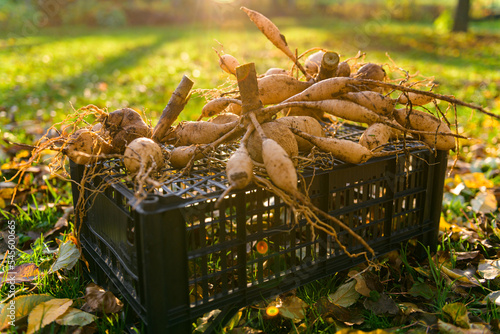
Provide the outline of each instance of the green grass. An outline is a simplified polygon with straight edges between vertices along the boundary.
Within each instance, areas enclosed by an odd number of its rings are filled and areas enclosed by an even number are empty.
[[[195,88],[206,89],[216,88],[227,80],[228,76],[219,69],[213,48],[221,49],[217,41],[223,44],[225,53],[233,54],[242,62],[255,62],[259,73],[276,66],[288,67],[290,63],[253,25],[231,21],[223,26],[216,26],[209,23],[185,26],[145,27],[102,29],[75,27],[65,30],[50,29],[42,30],[39,35],[16,41],[0,38],[0,95],[4,97],[0,103],[3,108],[16,114],[17,119],[30,119],[37,115],[45,121],[59,120],[74,109],[91,103],[112,110],[129,105],[143,111],[155,121],[184,73],[195,81]],[[353,57],[359,49],[367,53],[366,61],[387,62],[386,52],[402,67],[413,73],[419,71],[424,76],[434,76],[440,85],[438,92],[452,94],[459,98],[498,110],[500,44],[497,31],[500,27],[498,22],[474,23],[472,29],[478,34],[436,34],[431,23],[416,23],[394,22],[383,19],[362,23],[314,17],[302,19],[294,18],[275,19],[292,48],[298,48],[299,52],[318,46],[337,51],[345,57]],[[202,105],[203,97],[194,97],[180,118],[195,119]]]

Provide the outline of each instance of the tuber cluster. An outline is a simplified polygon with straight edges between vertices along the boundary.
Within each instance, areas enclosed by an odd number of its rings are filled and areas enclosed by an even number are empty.
[[[156,185],[159,178],[165,178],[164,167],[177,168],[177,176],[189,173],[196,161],[207,157],[221,146],[234,141],[238,147],[225,162],[228,188],[219,198],[218,205],[230,191],[244,188],[261,177],[254,174],[255,169],[268,177],[270,190],[290,199],[286,203],[294,203],[294,211],[303,215],[317,227],[334,236],[337,232],[333,226],[314,219],[319,211],[299,189],[296,166],[299,159],[314,159],[314,152],[327,152],[337,159],[354,164],[361,164],[377,156],[396,153],[384,148],[399,142],[414,141],[431,150],[449,150],[455,148],[461,136],[453,131],[437,104],[440,100],[481,110],[481,108],[430,91],[417,89],[422,82],[412,82],[409,75],[404,78],[392,78],[390,66],[364,62],[363,54],[346,60],[338,52],[317,48],[310,50],[299,56],[291,50],[285,38],[270,20],[258,12],[242,7],[244,11],[268,39],[292,61],[289,69],[270,68],[261,75],[257,75],[254,63],[240,64],[236,57],[228,54],[219,55],[219,67],[229,74],[231,80],[236,79],[238,91],[221,92],[208,101],[201,111],[197,121],[174,123],[191,96],[192,80],[184,77],[170,99],[158,123],[153,129],[138,112],[128,107],[108,113],[95,107],[90,108],[97,118],[94,124],[77,129],[63,138],[59,150],[77,164],[91,165],[102,159],[120,157],[131,176],[142,186],[146,183]],[[354,122],[367,127],[359,142],[334,137],[335,124]],[[324,213],[319,213],[330,221],[346,229],[364,245],[368,251],[373,252],[366,243],[339,220]],[[431,102],[435,105],[438,117],[430,113],[427,107]],[[58,141],[47,141],[44,147],[55,147]]]

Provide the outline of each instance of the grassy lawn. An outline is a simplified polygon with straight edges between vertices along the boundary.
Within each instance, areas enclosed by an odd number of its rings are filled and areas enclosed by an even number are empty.
[[[236,56],[240,62],[255,62],[258,71],[262,73],[270,67],[290,67],[288,60],[251,25],[228,22],[225,26],[143,27],[112,29],[73,28],[67,32],[59,30],[41,30],[40,35],[19,41],[0,39],[1,72],[0,81],[1,107],[9,113],[15,113],[16,119],[31,119],[35,114],[47,121],[49,117],[60,118],[71,111],[71,104],[76,108],[89,104],[115,109],[127,106],[145,110],[149,117],[156,120],[173,90],[184,73],[195,81],[195,88],[205,89],[214,88],[224,83],[228,77],[218,68],[216,55],[212,48],[220,49],[218,42],[222,43],[225,52]],[[490,107],[494,111],[500,109],[498,100],[500,75],[498,71],[500,42],[494,32],[500,30],[500,24],[496,22],[478,24],[472,28],[478,34],[435,34],[432,24],[379,21],[356,23],[323,18],[307,18],[302,20],[291,18],[276,20],[292,48],[298,48],[299,53],[313,47],[320,47],[337,51],[345,58],[352,57],[360,50],[367,53],[366,61],[389,63],[386,53],[401,67],[412,73],[419,71],[424,77],[434,76],[440,85],[438,92],[445,94],[452,94],[461,99]],[[203,103],[203,98],[194,98],[181,116],[184,120],[196,118]],[[3,118],[2,123],[10,122],[8,118]]]
[[[35,36],[16,41],[0,34],[0,143],[5,140],[31,145],[50,125],[63,119],[75,109],[91,104],[113,111],[128,106],[141,110],[154,126],[182,75],[188,75],[195,83],[194,89],[211,89],[226,85],[229,78],[218,66],[218,58],[213,48],[233,55],[241,62],[255,62],[258,73],[262,73],[271,67],[289,68],[290,63],[245,17],[215,24],[202,23],[182,26],[107,28],[72,27],[67,29],[44,28]],[[434,91],[487,107],[493,113],[500,114],[500,21],[473,23],[469,34],[437,33],[431,23],[400,22],[381,19],[367,22],[351,22],[326,17],[278,18],[274,20],[292,48],[297,48],[299,53],[316,46],[338,52],[343,59],[355,56],[359,50],[366,53],[365,61],[391,64],[387,54],[402,68],[412,73],[418,72],[424,77],[434,77],[439,86]],[[33,186],[35,191],[26,193],[26,202],[32,206],[17,206],[20,244],[32,242],[31,251],[22,256],[17,263],[34,263],[38,266],[53,258],[42,241],[27,232],[45,233],[63,216],[65,208],[72,205],[69,185],[52,176],[39,179],[29,179],[22,181]],[[463,142],[465,146],[483,141],[488,147],[488,155],[497,156],[497,136],[500,123],[464,108],[458,108],[460,131],[475,139]],[[58,276],[45,276],[38,284],[37,292],[50,294],[55,297],[76,299],[83,296],[85,283],[78,270],[73,270],[61,284]],[[309,304],[317,306],[318,300],[341,285],[346,276],[340,275],[306,286],[296,294]],[[445,198],[446,219],[457,219],[475,194],[469,193],[458,205],[455,197]],[[180,116],[184,120],[196,120],[206,99],[195,93]],[[398,326],[391,318],[378,317],[372,313],[364,312],[365,330]],[[121,332],[124,324],[118,319],[102,318],[97,326],[99,331]],[[270,332],[273,325],[254,310],[247,313],[247,324],[262,324],[261,329]],[[470,251],[472,246],[449,238],[440,250]],[[14,158],[7,153],[0,153],[0,164],[24,158],[19,152],[13,152]],[[327,331],[335,327],[332,320],[324,319],[313,328]],[[499,320],[499,310],[489,305],[485,317]],[[423,282],[424,277],[410,268],[409,273],[399,275]],[[440,287],[444,279],[430,267],[435,279],[435,286]],[[478,301],[471,297],[471,312],[481,316],[474,308]],[[7,220],[10,214],[3,204],[0,213]],[[467,146],[464,150],[466,160],[474,159]],[[438,295],[444,300],[453,293],[447,290]],[[275,333],[291,331],[295,325],[288,325]],[[58,248],[53,237],[49,244],[51,252]],[[8,293],[5,284],[0,291],[2,301]],[[0,175],[8,178],[11,174],[4,167]],[[394,275],[391,268],[383,266],[387,276]],[[413,268],[417,264],[405,262],[402,267]],[[487,174],[498,184],[498,174]],[[19,291],[26,292],[29,288],[23,285]],[[480,167],[491,173],[489,167]],[[378,280],[384,280],[382,272]]]

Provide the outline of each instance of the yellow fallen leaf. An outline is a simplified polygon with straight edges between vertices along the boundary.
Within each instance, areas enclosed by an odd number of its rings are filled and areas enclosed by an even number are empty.
[[[458,326],[466,329],[470,328],[470,324],[466,305],[460,302],[456,302],[456,303],[447,304],[443,306],[442,310],[447,314],[448,314],[454,323]]]
[[[14,187],[9,187],[7,188],[0,188],[0,198],[7,199],[11,199],[14,193]]]
[[[412,267],[415,271],[423,276],[428,277],[428,278],[431,277],[431,274],[429,270],[427,269],[425,269],[421,267]]]
[[[473,172],[475,173],[457,174],[455,176],[455,180],[456,184],[458,184],[463,181],[467,188],[474,189],[478,189],[482,187],[490,188],[494,186],[493,182],[485,177],[485,174],[477,172]]]
[[[1,165],[0,169],[4,170],[17,169],[20,167],[20,164],[14,161],[10,161]]]
[[[344,328],[336,332],[336,334],[387,334],[392,332],[382,329],[378,329],[368,332],[363,331],[361,330],[349,328]]]
[[[478,283],[476,282],[471,281],[467,276],[457,273],[443,265],[443,266],[440,267],[441,271],[445,273],[447,276],[453,280],[457,280],[461,282],[471,284],[478,285]]]
[[[443,232],[450,232],[457,233],[462,231],[462,228],[459,227],[453,224],[448,223],[443,216],[442,218],[441,216],[439,226],[439,230]]]
[[[16,321],[16,322],[28,316],[33,309],[38,305],[48,300],[54,299],[54,297],[47,295],[23,295],[15,298],[5,304],[0,314],[0,330],[3,330],[10,326],[9,322]],[[14,310],[13,315],[10,311]]]
[[[19,159],[21,159],[26,158],[30,156],[31,152],[27,150],[23,150],[19,151],[16,155],[16,158]]]
[[[32,334],[48,325],[58,318],[67,311],[73,302],[71,299],[63,298],[65,299],[53,299],[42,303],[36,306],[30,313],[28,317],[28,328],[26,334]]]

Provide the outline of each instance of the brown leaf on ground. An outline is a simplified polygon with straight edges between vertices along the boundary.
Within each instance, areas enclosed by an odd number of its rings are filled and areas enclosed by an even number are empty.
[[[484,327],[482,328],[471,328],[467,329],[455,326],[451,324],[438,320],[438,328],[440,333],[445,334],[488,334],[492,333],[490,330]]]
[[[366,309],[372,311],[375,315],[390,314],[395,315],[399,313],[399,307],[392,298],[384,293],[382,293],[379,298],[375,301],[371,299],[366,299],[363,303]]]
[[[25,282],[30,282],[38,278],[39,274],[39,267],[32,263],[25,263],[14,267],[15,268],[11,268],[3,281],[2,279],[2,283],[5,283],[6,280],[9,280],[9,282],[14,282],[17,284]]]
[[[367,286],[370,290],[374,290],[380,293],[384,291],[384,286],[380,281],[379,277],[376,275],[370,272],[365,272],[363,276],[364,276]]]
[[[499,332],[500,330],[500,320],[498,319],[492,319],[490,325],[492,330],[495,331]]]
[[[295,296],[288,296],[288,297],[281,299],[281,305],[277,307],[279,308],[279,312],[283,317],[288,318],[294,321],[301,320],[305,318],[305,308],[309,305],[301,299]]]
[[[364,277],[358,271],[354,270],[353,270],[348,273],[348,276],[355,279],[356,280],[355,289],[358,293],[366,297],[369,297],[371,291],[368,287]]]
[[[91,282],[86,288],[86,292],[85,299],[86,303],[82,306],[82,310],[88,312],[101,312],[106,314],[119,312],[123,307],[123,303],[119,299],[114,296],[112,292],[104,290],[103,288]]]
[[[477,280],[473,275],[475,272],[471,274],[470,271],[466,271],[458,269],[450,269],[443,265],[443,266],[440,267],[442,273],[446,274],[451,280],[458,283],[459,285],[467,287],[471,287],[480,286],[480,284]]]
[[[480,255],[480,251],[478,249],[477,251],[463,252],[455,252],[453,253],[456,258],[457,261],[469,260],[473,260],[474,259]]]
[[[365,321],[360,311],[356,308],[352,309],[348,309],[339,305],[330,302],[327,297],[321,297],[314,306],[322,318],[325,319],[329,317],[335,318],[335,319],[344,323],[349,326],[362,324]]]

